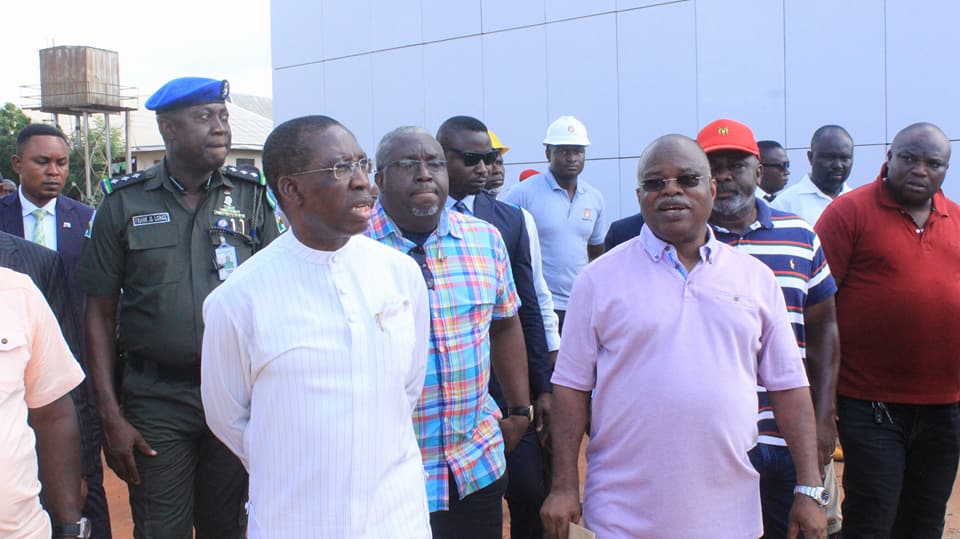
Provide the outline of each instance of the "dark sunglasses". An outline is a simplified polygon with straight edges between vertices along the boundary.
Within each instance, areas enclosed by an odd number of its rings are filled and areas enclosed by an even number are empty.
[[[435,285],[434,277],[427,263],[425,250],[422,245],[418,245],[407,252],[416,262],[420,266],[422,274],[428,289],[433,290]]]
[[[761,163],[762,166],[777,169],[782,173],[786,172],[790,168],[790,163],[791,162],[787,161],[781,164],[777,163]]]
[[[493,165],[500,155],[500,151],[495,149],[485,153],[464,151],[453,148],[445,148],[445,150],[454,152],[459,154],[462,158],[464,165],[470,167],[475,166],[482,160],[485,165]]]
[[[692,188],[698,186],[703,177],[692,175],[682,175],[676,178],[656,178],[644,180],[640,182],[640,188],[645,192],[651,193],[661,191],[666,188],[668,182],[676,182],[681,188]]]

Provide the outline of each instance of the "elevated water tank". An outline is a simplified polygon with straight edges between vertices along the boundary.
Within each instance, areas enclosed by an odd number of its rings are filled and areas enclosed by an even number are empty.
[[[41,94],[40,109],[46,112],[61,113],[75,112],[79,110],[118,111],[130,108],[123,106],[119,78],[119,61],[117,52],[87,46],[60,46],[40,50]]]

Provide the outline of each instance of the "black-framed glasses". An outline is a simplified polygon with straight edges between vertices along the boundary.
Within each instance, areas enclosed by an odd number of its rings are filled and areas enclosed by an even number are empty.
[[[776,169],[783,173],[787,172],[790,167],[790,161],[786,161],[783,163],[761,163],[762,166]]]
[[[482,160],[486,166],[493,165],[500,154],[500,151],[495,149],[488,152],[478,152],[464,151],[453,148],[445,148],[445,150],[457,153],[461,156],[465,166],[471,167],[477,165]]]
[[[309,174],[319,172],[325,172],[332,171],[334,176],[338,180],[344,180],[353,177],[356,173],[359,170],[368,175],[373,171],[374,163],[372,159],[368,158],[364,158],[356,161],[342,161],[338,162],[331,167],[310,170],[285,174],[288,176],[296,176]]]
[[[397,168],[404,172],[412,172],[421,166],[425,166],[428,171],[432,173],[437,173],[446,170],[447,161],[442,159],[425,160],[413,159],[401,159],[381,166],[380,171],[392,166]]]
[[[662,191],[666,187],[669,182],[675,182],[684,189],[697,187],[703,179],[703,176],[691,175],[682,175],[675,178],[653,178],[644,180],[640,182],[640,188],[645,192],[652,193]]]
[[[408,251],[408,253],[416,262],[420,267],[427,289],[434,290],[435,284],[434,276],[433,275],[427,264],[426,253],[422,245],[418,245]]]

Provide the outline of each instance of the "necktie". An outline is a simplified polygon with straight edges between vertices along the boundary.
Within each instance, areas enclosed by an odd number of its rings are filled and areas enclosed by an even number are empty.
[[[33,242],[47,247],[43,224],[44,219],[46,216],[46,211],[40,207],[31,212],[35,219],[35,225],[32,238]]]
[[[467,208],[463,201],[459,200],[455,202],[454,206],[453,206],[455,210],[461,213],[468,214]]]

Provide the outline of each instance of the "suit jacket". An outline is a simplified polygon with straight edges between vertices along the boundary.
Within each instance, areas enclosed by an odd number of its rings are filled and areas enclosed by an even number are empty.
[[[93,214],[93,208],[62,195],[57,196],[56,212],[57,251],[61,256],[66,274],[66,279],[74,310],[78,317],[82,317],[84,295],[82,291],[73,286],[75,270],[80,253],[84,243],[84,235]],[[0,199],[0,230],[24,239],[22,208],[18,192],[14,192]]]
[[[610,226],[604,240],[605,251],[609,251],[614,247],[640,234],[644,222],[640,213],[615,221]]]
[[[506,244],[517,291],[521,304],[518,314],[522,327],[526,346],[531,397],[536,398],[541,392],[552,392],[550,377],[552,373],[541,312],[534,283],[530,253],[529,238],[521,210],[514,206],[497,200],[490,195],[482,192],[475,196],[474,205],[474,216],[490,223],[498,229]],[[490,393],[503,410],[506,406],[506,402],[495,376],[491,376]]]

